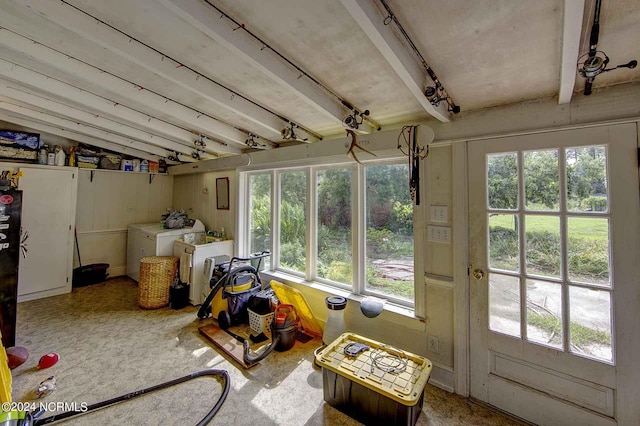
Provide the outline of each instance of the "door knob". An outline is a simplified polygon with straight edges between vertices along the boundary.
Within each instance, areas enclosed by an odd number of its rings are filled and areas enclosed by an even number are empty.
[[[473,277],[477,280],[482,280],[485,276],[485,272],[481,269],[475,269],[473,272]]]

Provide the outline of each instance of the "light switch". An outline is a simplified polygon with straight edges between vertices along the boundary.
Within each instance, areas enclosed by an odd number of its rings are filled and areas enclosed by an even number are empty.
[[[448,206],[441,206],[431,205],[430,208],[430,222],[448,223]]]
[[[428,226],[428,241],[432,242],[436,242],[450,244],[451,242],[451,227],[435,226]]]

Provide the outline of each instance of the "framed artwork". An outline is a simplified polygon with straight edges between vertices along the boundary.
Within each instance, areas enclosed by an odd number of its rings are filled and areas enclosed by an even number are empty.
[[[222,178],[216,178],[216,193],[217,209],[222,210],[229,210],[229,177],[224,177]]]

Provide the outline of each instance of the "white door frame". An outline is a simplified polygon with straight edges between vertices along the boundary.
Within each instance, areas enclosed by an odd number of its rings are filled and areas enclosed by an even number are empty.
[[[454,325],[456,346],[454,350],[456,392],[463,395],[469,395],[470,361],[469,321],[470,316],[468,308],[470,304],[467,265],[461,261],[466,257],[459,252],[468,252],[468,224],[467,205],[468,189],[464,184],[468,170],[466,159],[466,144],[455,143],[453,151],[454,187],[453,205],[454,209],[454,230],[458,230],[457,234],[459,238],[455,239],[457,257],[454,270],[455,294],[454,306],[455,312]],[[631,273],[626,277],[617,276],[618,286],[617,291],[620,297],[615,298],[614,332],[617,344],[617,373],[616,388],[625,394],[627,403],[619,402],[616,406],[616,418],[624,424],[631,419],[640,417],[640,407],[630,401],[640,400],[640,372],[634,372],[633,354],[640,338],[640,327],[626,327],[624,335],[615,325],[617,323],[633,324],[636,319],[635,314],[638,310],[637,291],[633,285],[637,280]],[[638,197],[632,197],[629,213],[618,217],[619,222],[630,221],[631,236],[628,231],[623,239],[627,250],[621,255],[627,257],[627,261],[638,253],[640,246],[640,236],[638,230],[638,218],[632,215],[638,210]],[[632,180],[629,185],[612,187],[611,197],[624,198],[640,183]],[[630,126],[614,126],[610,123],[603,123],[598,126],[592,124],[581,128],[607,126],[611,126],[609,132],[623,132],[628,141],[630,134]],[[625,159],[628,168],[630,161],[634,161],[637,169],[637,154],[634,152]],[[640,130],[640,124],[634,123],[633,133],[637,139]],[[620,282],[631,284],[620,291]],[[543,130],[526,134],[535,134],[546,133],[551,130]],[[618,235],[611,235],[620,241],[620,230]],[[550,131],[562,131],[568,129],[556,129]],[[500,135],[490,139],[501,139]],[[616,174],[615,167],[610,173]]]

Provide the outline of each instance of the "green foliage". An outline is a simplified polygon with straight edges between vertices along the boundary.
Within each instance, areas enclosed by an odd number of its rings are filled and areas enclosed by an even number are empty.
[[[290,242],[284,242],[280,244],[280,262],[284,268],[300,271],[305,271],[306,267],[306,258],[305,247],[297,241],[292,241]]]
[[[602,283],[608,283],[609,279],[609,262],[608,245],[607,241],[593,239],[575,238],[568,238],[568,250],[569,270],[573,278]]]
[[[570,338],[573,345],[580,347],[597,344],[607,346],[611,345],[611,337],[610,333],[586,327],[576,322],[570,322]],[[531,325],[536,327],[544,331],[550,335],[555,332],[556,339],[560,339],[562,330],[561,318],[551,315],[543,315],[533,311],[529,310],[527,314],[527,322]]]
[[[517,207],[518,189],[517,156],[514,154],[505,154],[501,155],[491,155],[488,160],[488,180],[489,204],[492,208],[505,209],[513,209]]]
[[[335,260],[337,261],[332,261],[328,268],[326,275],[322,275],[326,278],[338,282],[350,284],[352,281],[352,264],[343,261],[339,261]]]
[[[413,203],[404,204],[399,201],[395,201],[392,207],[391,216],[391,220],[389,224],[389,228],[402,235],[409,236],[413,236]]]
[[[582,211],[596,211],[601,212],[607,210],[607,196],[590,196],[580,201],[580,207]]]
[[[606,152],[604,147],[593,147],[573,148],[566,151],[567,165],[567,185],[569,202],[576,206],[580,206],[582,201],[592,195],[601,195],[607,193],[606,172]]]
[[[491,226],[489,236],[489,255],[491,267],[510,270],[517,269],[518,261],[518,236],[517,231],[511,228],[507,228],[500,226]]]
[[[252,192],[251,207],[251,251],[253,252],[260,251],[271,248],[271,201],[269,193],[263,194]]]
[[[335,229],[338,228],[347,228],[351,226],[351,169],[329,169],[318,172],[318,191],[317,189],[318,220],[319,224],[325,225]]]
[[[542,231],[532,231],[526,233],[526,247],[528,268],[532,269],[531,272],[553,276],[559,276],[560,272],[560,242],[558,234],[544,230]]]
[[[527,201],[528,205],[533,204],[540,204],[544,206],[548,209],[557,209],[559,202],[559,185],[558,162],[558,154],[556,150],[548,151],[534,151],[525,153],[524,158],[524,164],[525,186]]]

